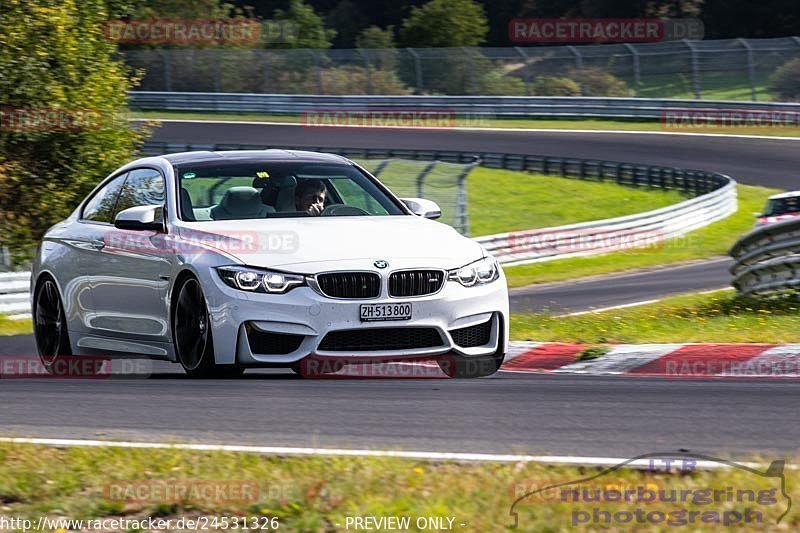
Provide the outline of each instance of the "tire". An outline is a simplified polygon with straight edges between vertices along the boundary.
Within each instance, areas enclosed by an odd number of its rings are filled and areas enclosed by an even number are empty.
[[[53,374],[56,361],[60,358],[72,356],[71,348],[64,309],[55,281],[47,275],[37,286],[33,303],[33,327],[38,356],[43,366],[48,373]]]
[[[475,357],[466,357],[454,354],[450,354],[438,360],[437,362],[440,368],[448,377],[460,379],[486,377],[495,374],[499,369],[504,359],[504,355],[494,355]]]
[[[198,279],[189,276],[180,286],[177,290],[171,318],[174,345],[177,358],[187,375],[193,378],[233,378],[241,376],[245,369],[235,365],[216,365],[215,360],[211,327],[207,306]]]

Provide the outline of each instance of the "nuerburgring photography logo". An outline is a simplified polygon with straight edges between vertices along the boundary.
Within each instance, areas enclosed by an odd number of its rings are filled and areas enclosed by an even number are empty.
[[[762,528],[773,520],[779,525],[792,508],[792,499],[787,492],[785,474],[785,460],[774,460],[764,470],[754,465],[688,452],[654,452],[634,457],[591,475],[535,486],[523,493],[515,492],[516,497],[510,507],[511,528],[518,529],[523,521],[520,516],[524,504],[542,505],[547,503],[571,506],[564,527],[586,526],[618,528],[622,527],[703,526],[707,525],[744,527],[752,524]],[[705,485],[703,480],[692,477],[699,471],[718,468],[738,471],[745,476],[731,476],[735,481]],[[637,470],[654,475],[637,481],[621,477],[624,471]]]

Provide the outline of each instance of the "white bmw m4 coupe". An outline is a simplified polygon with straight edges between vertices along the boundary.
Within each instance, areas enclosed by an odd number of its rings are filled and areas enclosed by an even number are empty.
[[[399,199],[360,165],[340,156],[302,151],[267,150],[263,151],[191,152],[139,159],[122,167],[102,182],[67,219],[48,229],[35,255],[31,290],[35,336],[42,364],[49,369],[63,356],[98,356],[159,359],[179,363],[191,377],[232,377],[252,367],[289,367],[302,374],[305,361],[328,361],[327,371],[342,369],[344,364],[434,359],[449,377],[481,377],[498,371],[508,344],[508,297],[506,279],[497,262],[480,245],[434,219],[442,214],[434,202],[415,198]]]

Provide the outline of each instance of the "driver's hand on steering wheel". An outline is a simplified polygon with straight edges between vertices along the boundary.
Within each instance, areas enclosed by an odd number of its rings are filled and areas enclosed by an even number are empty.
[[[321,214],[324,209],[324,205],[320,203],[315,203],[311,205],[310,205],[307,211],[307,213],[311,216],[317,216],[321,215]]]

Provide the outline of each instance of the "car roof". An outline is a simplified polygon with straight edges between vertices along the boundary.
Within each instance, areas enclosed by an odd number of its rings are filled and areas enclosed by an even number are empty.
[[[160,156],[175,165],[221,162],[235,162],[240,163],[269,161],[273,162],[324,163],[353,164],[346,158],[338,155],[326,153],[296,150],[274,149],[265,150],[241,150],[219,151],[199,151],[168,154]]]
[[[786,192],[780,193],[769,197],[769,200],[778,199],[797,197],[800,197],[800,191],[790,191]]]

